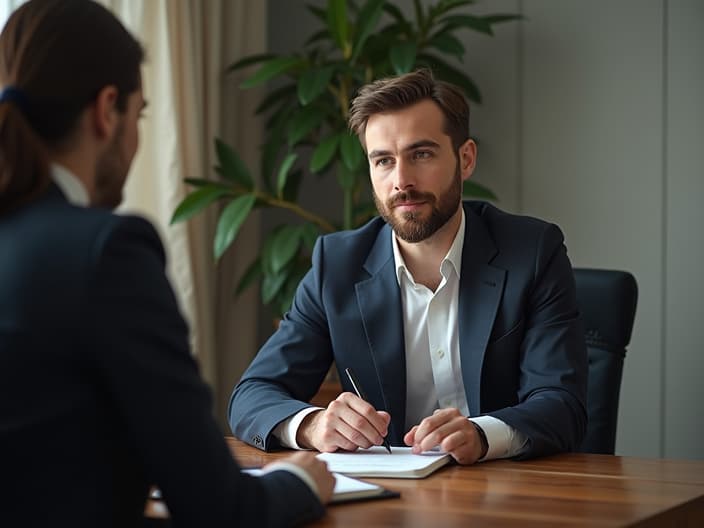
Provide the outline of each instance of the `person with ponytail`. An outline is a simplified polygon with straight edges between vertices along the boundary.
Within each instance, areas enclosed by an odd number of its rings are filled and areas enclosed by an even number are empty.
[[[142,526],[149,488],[159,487],[175,526],[290,526],[320,518],[332,493],[333,477],[311,453],[300,453],[266,469],[261,478],[241,473],[212,417],[211,396],[190,353],[187,327],[165,274],[165,251],[153,226],[140,217],[113,214],[138,145],[138,122],[145,105],[139,72],[145,55],[140,44],[107,9],[90,0],[29,0],[11,15],[0,35],[0,527],[87,526]]]

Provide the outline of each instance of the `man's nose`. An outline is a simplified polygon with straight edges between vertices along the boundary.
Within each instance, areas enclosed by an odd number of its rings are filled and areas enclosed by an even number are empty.
[[[411,165],[403,160],[399,160],[396,165],[394,177],[394,189],[398,191],[403,191],[415,187],[415,176],[414,171]]]

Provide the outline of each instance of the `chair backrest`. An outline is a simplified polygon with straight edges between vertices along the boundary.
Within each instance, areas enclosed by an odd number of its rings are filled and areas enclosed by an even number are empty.
[[[584,324],[589,363],[589,372],[587,402],[588,423],[587,432],[579,450],[580,452],[614,454],[620,389],[625,352],[631,337],[637,302],[637,283],[632,274],[622,271],[575,268],[574,273],[576,284],[577,300]]]

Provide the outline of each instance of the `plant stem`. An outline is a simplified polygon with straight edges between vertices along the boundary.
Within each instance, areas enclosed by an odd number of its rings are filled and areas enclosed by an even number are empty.
[[[343,229],[348,230],[354,228],[353,221],[353,189],[344,189],[343,200],[344,200],[343,207],[344,207],[343,212],[344,216],[343,221]]]
[[[285,209],[315,224],[327,233],[332,233],[338,230],[332,224],[322,217],[311,212],[303,208],[294,202],[275,198],[268,194],[257,191],[255,193],[257,198],[270,206]]]

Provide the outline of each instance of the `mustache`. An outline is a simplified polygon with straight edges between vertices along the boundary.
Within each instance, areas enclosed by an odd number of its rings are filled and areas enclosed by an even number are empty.
[[[392,208],[400,204],[411,201],[425,201],[433,203],[436,199],[432,193],[425,193],[411,189],[406,191],[401,191],[388,198],[386,202],[387,207]]]

